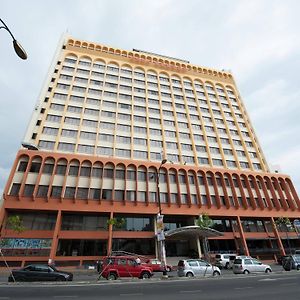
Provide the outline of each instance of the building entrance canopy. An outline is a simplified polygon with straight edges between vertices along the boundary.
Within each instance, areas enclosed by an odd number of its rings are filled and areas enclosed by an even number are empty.
[[[165,236],[167,240],[169,237],[184,238],[194,237],[197,236],[201,238],[223,236],[223,233],[213,229],[209,228],[202,228],[196,225],[191,225],[193,226],[186,226],[170,230],[165,232]]]

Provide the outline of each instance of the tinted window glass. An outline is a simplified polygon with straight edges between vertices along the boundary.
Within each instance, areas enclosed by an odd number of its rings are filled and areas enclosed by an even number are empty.
[[[193,267],[197,267],[198,265],[197,261],[190,261],[188,262],[189,266]]]
[[[185,261],[181,260],[178,262],[178,266],[184,267],[182,266],[184,266],[184,262]]]

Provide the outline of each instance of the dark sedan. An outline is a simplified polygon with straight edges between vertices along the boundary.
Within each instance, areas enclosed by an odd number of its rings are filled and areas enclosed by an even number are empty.
[[[38,264],[31,264],[33,265],[28,265],[22,269],[18,269],[12,270],[12,273],[16,281],[72,281],[73,279],[73,274],[69,272],[60,271],[58,270],[53,266]],[[9,283],[14,281],[12,276],[11,274],[8,278]]]

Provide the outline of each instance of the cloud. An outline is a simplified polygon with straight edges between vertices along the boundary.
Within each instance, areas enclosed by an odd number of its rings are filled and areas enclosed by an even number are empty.
[[[126,49],[137,48],[188,60],[194,64],[221,69],[231,69],[235,78],[251,120],[268,161],[278,164],[291,175],[296,186],[300,191],[299,165],[297,155],[299,148],[299,116],[300,88],[299,84],[300,54],[300,19],[298,15],[300,2],[292,0],[281,1],[277,0],[230,0],[201,1],[159,0],[148,1],[142,0],[121,1],[111,0],[56,0],[46,1],[32,0],[22,1],[10,0],[1,9],[1,15],[28,53],[29,57],[27,61],[20,61],[14,53],[9,36],[2,32],[0,82],[0,118],[1,122],[0,133],[1,145],[1,170],[9,170],[18,149],[45,78],[60,36],[67,30],[75,37]],[[6,174],[0,177],[0,188],[4,186]],[[293,156],[294,163],[290,162]]]

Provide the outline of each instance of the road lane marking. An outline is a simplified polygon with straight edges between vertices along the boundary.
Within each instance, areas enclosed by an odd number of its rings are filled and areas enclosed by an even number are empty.
[[[238,288],[234,288],[237,290],[251,289],[254,287],[236,287]]]
[[[178,292],[183,294],[186,293],[200,293],[203,291],[201,290],[184,290],[186,291],[182,291]]]
[[[120,294],[121,297],[125,297],[136,296],[143,296],[143,293],[127,293],[125,294]]]
[[[6,299],[10,299],[10,297],[0,297],[0,300],[1,300],[4,299],[2,300]]]
[[[267,279],[263,279],[257,280],[261,282],[272,281],[276,281],[279,279],[271,278],[265,278]]]
[[[62,296],[64,295],[57,295],[59,296],[54,296],[52,297],[57,299],[64,298],[76,298],[79,296],[75,295],[68,295]]]

